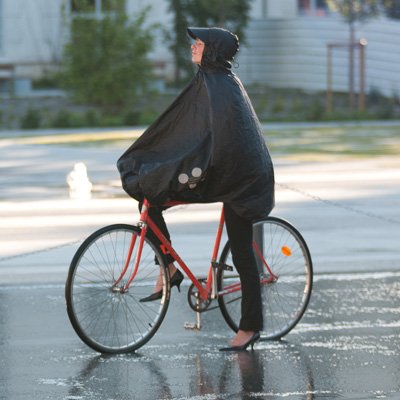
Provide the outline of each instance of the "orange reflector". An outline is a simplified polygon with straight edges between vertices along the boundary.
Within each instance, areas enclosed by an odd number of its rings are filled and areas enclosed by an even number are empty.
[[[283,246],[281,250],[282,250],[282,253],[286,256],[291,256],[291,252],[289,248],[285,246]]]

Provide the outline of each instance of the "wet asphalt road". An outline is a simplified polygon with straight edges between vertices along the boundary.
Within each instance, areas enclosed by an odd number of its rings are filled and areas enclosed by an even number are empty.
[[[20,257],[21,253],[44,249],[84,238],[99,227],[116,222],[134,223],[137,219],[137,209],[130,199],[120,196],[115,161],[126,145],[99,146],[25,145],[10,143],[1,148],[0,167],[0,400],[71,400],[76,399],[123,400],[189,399],[193,400],[242,399],[400,399],[400,260],[399,235],[400,161],[395,158],[344,160],[337,162],[299,162],[281,159],[275,161],[277,181],[296,189],[338,203],[333,205],[292,190],[277,187],[277,205],[273,213],[293,222],[307,240],[314,261],[315,282],[310,305],[300,324],[283,341],[258,343],[253,351],[232,354],[220,353],[217,348],[227,345],[234,335],[217,309],[203,314],[203,328],[201,332],[186,331],[183,326],[187,322],[195,322],[197,316],[188,306],[186,297],[188,285],[180,293],[174,288],[167,316],[155,337],[135,354],[119,356],[103,356],[94,352],[81,342],[69,324],[64,301],[64,283],[68,265],[78,244]],[[176,248],[197,274],[201,274],[208,263],[220,206],[192,206],[166,215]],[[94,188],[94,199],[81,203],[69,200],[65,177],[77,161],[86,162]]]
[[[223,399],[396,399],[400,399],[400,348],[399,331],[400,273],[324,274],[317,276],[309,309],[301,324],[281,341],[258,343],[253,351],[240,352],[231,354],[218,352],[218,348],[225,345],[233,335],[217,309],[204,314],[202,332],[186,331],[183,326],[185,322],[195,321],[196,314],[187,305],[186,298],[187,286],[179,293],[174,289],[171,303],[165,321],[153,339],[134,354],[111,356],[97,354],[83,344],[71,328],[65,311],[63,285],[0,287],[0,398],[20,400],[69,399],[123,400],[186,399],[200,400]]]

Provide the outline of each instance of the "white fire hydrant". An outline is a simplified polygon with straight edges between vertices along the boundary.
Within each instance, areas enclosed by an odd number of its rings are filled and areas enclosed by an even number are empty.
[[[71,199],[82,200],[87,200],[91,199],[92,193],[91,194],[92,184],[88,177],[87,172],[87,168],[85,164],[81,162],[74,164],[74,168],[67,176],[67,181],[69,185],[70,189],[69,195]]]

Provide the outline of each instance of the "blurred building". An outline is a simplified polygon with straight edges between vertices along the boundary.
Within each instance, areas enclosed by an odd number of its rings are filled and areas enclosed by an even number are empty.
[[[238,59],[240,65],[239,74],[244,82],[256,84],[262,83],[273,87],[296,88],[314,91],[327,90],[327,64],[328,44],[344,44],[349,42],[349,28],[340,15],[329,11],[324,0],[277,0],[273,1],[255,0],[252,12],[252,19],[247,30],[248,44],[242,50]],[[374,88],[387,96],[400,95],[400,76],[399,72],[400,54],[400,20],[382,15],[363,24],[356,24],[355,40],[367,43],[365,47],[365,88],[367,92]],[[348,91],[349,61],[349,49],[344,46],[332,47],[332,90],[343,92]],[[355,50],[354,78],[355,92],[359,91],[359,51]]]
[[[61,6],[64,0],[0,0],[0,92],[7,92],[14,87],[15,93],[24,93],[29,91],[32,79],[39,77],[43,74],[45,68],[49,68],[59,60],[62,41]]]
[[[251,12],[251,20],[246,31],[247,39],[236,58],[241,67],[235,71],[246,84],[265,85],[284,88],[297,88],[315,91],[327,89],[327,49],[329,43],[346,43],[349,37],[348,27],[339,15],[329,12],[324,0],[253,0]],[[32,80],[40,77],[61,61],[62,45],[68,34],[65,30],[64,19],[75,12],[73,0],[0,0],[0,92],[14,90],[15,94],[24,93],[30,90]],[[356,26],[356,40],[365,39],[365,86],[367,91],[374,88],[389,96],[400,92],[400,76],[398,72],[400,61],[400,20],[382,16],[365,24]],[[147,6],[151,6],[148,23],[158,22],[167,27],[172,24],[172,15],[168,12],[168,0],[126,0],[126,8],[129,15]],[[348,48],[339,46],[332,49],[332,87],[334,91],[348,91]],[[151,56],[158,75],[168,78],[173,76],[173,58],[161,36],[157,41],[157,46]],[[92,6],[93,16],[102,15],[108,0],[88,0]],[[359,57],[356,50],[355,77],[355,90],[358,90]]]

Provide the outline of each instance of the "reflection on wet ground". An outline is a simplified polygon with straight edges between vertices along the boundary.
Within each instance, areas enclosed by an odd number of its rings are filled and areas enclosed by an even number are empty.
[[[258,343],[253,351],[228,354],[219,352],[218,348],[225,345],[233,335],[216,309],[203,315],[204,330],[197,333],[183,330],[183,323],[196,317],[186,304],[185,289],[180,295],[175,290],[165,322],[154,338],[135,354],[110,356],[96,354],[80,342],[69,324],[64,307],[63,285],[35,287],[0,287],[0,354],[1,358],[0,399],[119,399],[187,399],[198,400],[231,399],[326,399],[347,398],[356,399],[399,399],[400,385],[399,355],[400,351],[400,273],[369,273],[367,274],[317,275],[311,303],[302,323],[282,341]]]

